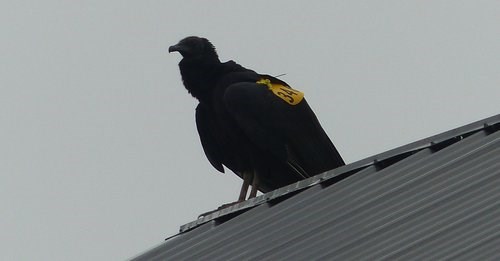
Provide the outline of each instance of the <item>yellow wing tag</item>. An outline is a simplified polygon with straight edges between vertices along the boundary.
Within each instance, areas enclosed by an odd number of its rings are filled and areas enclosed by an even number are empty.
[[[291,105],[295,105],[299,104],[302,100],[305,94],[301,92],[284,85],[276,83],[271,83],[270,79],[262,79],[256,82],[256,83],[265,85],[277,96],[282,99],[286,102]]]

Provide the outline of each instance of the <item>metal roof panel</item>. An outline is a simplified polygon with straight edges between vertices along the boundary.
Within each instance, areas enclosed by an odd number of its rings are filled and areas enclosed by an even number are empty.
[[[361,260],[376,260],[399,259],[410,260],[488,258],[500,257],[496,247],[500,240],[500,120],[499,115],[471,124],[359,161],[269,193],[224,211],[219,211],[183,226],[179,234],[133,260],[274,260],[281,259],[304,260],[317,259],[340,260],[350,259]]]

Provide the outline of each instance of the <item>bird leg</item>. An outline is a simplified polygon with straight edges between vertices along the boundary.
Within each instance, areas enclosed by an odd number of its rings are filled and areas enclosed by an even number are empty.
[[[248,199],[256,197],[257,192],[259,183],[259,179],[257,173],[254,172],[252,183],[252,188]]]
[[[253,172],[251,171],[244,171],[243,174],[243,182],[240,193],[238,201],[241,202],[241,201],[245,201],[248,188],[253,177]]]
[[[243,174],[243,182],[240,193],[238,201],[230,203],[224,204],[215,210],[200,214],[198,218],[206,216],[215,212],[231,206],[246,200],[246,196],[251,182],[252,188],[250,192],[249,199],[252,198],[256,197],[258,186],[259,181],[255,171],[244,171]]]

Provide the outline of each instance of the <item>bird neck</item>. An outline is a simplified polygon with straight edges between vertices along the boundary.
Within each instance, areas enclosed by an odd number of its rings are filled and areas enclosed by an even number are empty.
[[[208,60],[182,60],[179,64],[182,79],[185,87],[191,95],[201,101],[210,103],[214,91],[219,81],[228,73],[239,71],[244,71],[248,70],[233,61],[221,63],[218,59],[214,60]]]
[[[187,60],[182,60],[179,64],[181,74],[183,82],[185,87],[191,95],[201,101],[207,99],[211,92],[215,87],[218,77],[220,64],[222,64],[217,60],[203,60],[199,61]]]

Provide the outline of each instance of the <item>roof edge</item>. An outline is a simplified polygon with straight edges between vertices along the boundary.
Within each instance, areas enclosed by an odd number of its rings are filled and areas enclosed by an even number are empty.
[[[262,204],[285,196],[295,192],[303,190],[327,180],[333,180],[333,183],[345,178],[360,170],[373,165],[377,166],[382,163],[397,158],[401,159],[421,150],[431,147],[437,147],[441,144],[446,143],[453,143],[460,140],[464,137],[489,128],[500,129],[500,114],[493,116],[426,138],[387,151],[340,167],[314,176],[275,190],[259,196],[214,212],[210,213],[180,227],[180,233],[186,232],[208,222],[228,215],[246,211],[249,209]]]

